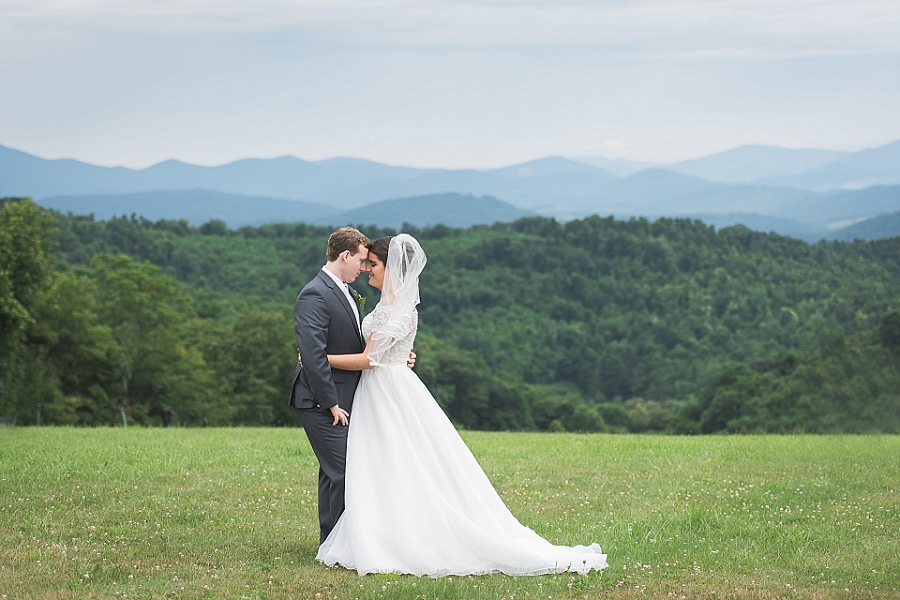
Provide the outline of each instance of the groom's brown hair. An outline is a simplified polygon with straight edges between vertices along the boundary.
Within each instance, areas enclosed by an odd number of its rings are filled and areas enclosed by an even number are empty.
[[[335,230],[328,239],[326,257],[329,262],[335,261],[343,251],[350,251],[351,255],[355,255],[361,245],[367,248],[370,246],[371,242],[366,236],[356,229],[352,227],[345,227]]]

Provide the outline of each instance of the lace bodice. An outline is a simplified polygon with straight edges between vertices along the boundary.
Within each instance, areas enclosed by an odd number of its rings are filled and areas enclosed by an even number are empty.
[[[417,312],[413,310],[411,321],[406,325],[407,333],[403,338],[396,341],[392,346],[389,353],[387,362],[392,363],[399,363],[406,364],[413,346],[417,330],[418,319]],[[380,316],[384,314],[379,303],[372,312],[363,319],[362,326],[362,332],[365,339],[367,340],[376,327]]]

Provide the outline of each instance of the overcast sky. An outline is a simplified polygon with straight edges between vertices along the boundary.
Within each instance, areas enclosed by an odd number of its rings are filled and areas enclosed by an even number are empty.
[[[748,144],[859,150],[900,139],[900,2],[856,0],[639,0],[635,1],[525,0],[426,1],[346,0],[1,0],[0,17],[0,144],[48,158],[70,157],[97,164],[142,167],[171,158],[208,166],[241,158],[291,155],[310,160],[349,155],[397,165],[463,168],[502,166],[545,156],[605,156],[671,163]]]

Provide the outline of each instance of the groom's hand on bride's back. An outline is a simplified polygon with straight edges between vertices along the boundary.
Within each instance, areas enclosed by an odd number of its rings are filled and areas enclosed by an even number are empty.
[[[407,364],[408,368],[412,369],[414,367],[416,359],[416,355],[412,348],[411,348]]]

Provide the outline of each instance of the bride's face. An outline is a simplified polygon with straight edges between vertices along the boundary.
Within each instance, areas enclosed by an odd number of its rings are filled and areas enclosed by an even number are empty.
[[[366,269],[369,278],[368,281],[369,285],[377,289],[382,290],[383,285],[385,266],[375,254],[369,251],[368,258],[368,263]]]

